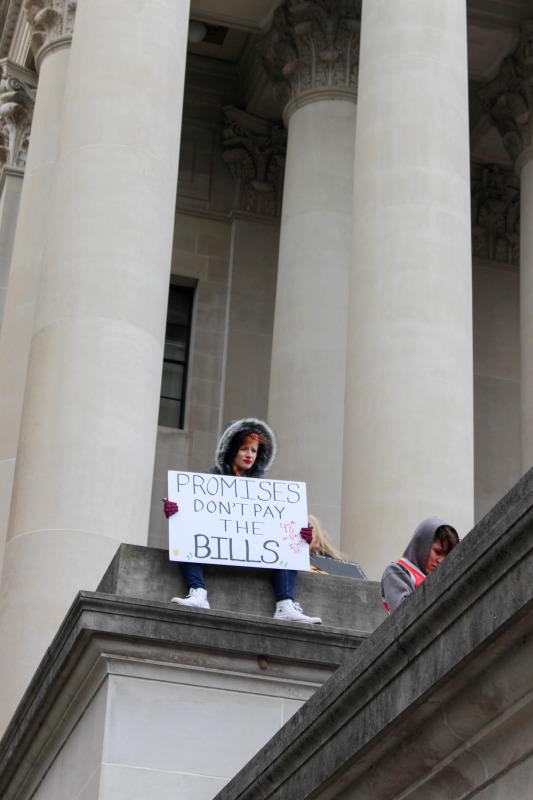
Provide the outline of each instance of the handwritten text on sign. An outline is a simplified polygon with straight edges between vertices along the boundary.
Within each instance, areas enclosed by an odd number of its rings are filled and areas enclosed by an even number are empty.
[[[178,504],[179,511],[169,519],[169,548],[170,560],[270,568],[309,570],[309,547],[300,536],[300,529],[308,524],[305,483],[186,472],[168,471],[168,498]]]

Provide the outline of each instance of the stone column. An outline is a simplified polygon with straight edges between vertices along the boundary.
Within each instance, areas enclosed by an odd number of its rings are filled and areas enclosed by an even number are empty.
[[[223,134],[223,158],[233,173],[235,187],[228,285],[231,289],[228,298],[223,401],[221,408],[221,422],[253,414],[261,418],[268,417],[268,396],[276,286],[277,261],[279,249],[279,230],[287,135],[285,126],[255,116],[233,106],[225,106],[224,111],[226,119]],[[243,365],[253,370],[254,380],[243,380]]]
[[[529,222],[533,217],[533,19],[521,23],[521,36],[517,49],[513,55],[502,62],[500,72],[496,79],[478,93],[485,110],[502,136],[504,144],[511,157],[520,180],[520,311],[521,363],[521,456],[522,474],[533,465],[533,227]]]
[[[0,64],[0,161],[2,165],[0,179],[0,332],[3,325],[17,220],[19,210],[32,118],[34,109],[36,77],[31,73],[4,60]],[[2,570],[5,537],[10,505],[16,443],[19,416],[13,409],[13,385],[6,367],[8,363],[21,365],[21,335],[14,335],[14,328],[21,325],[24,314],[17,305],[14,309],[11,299],[6,322],[4,344],[0,341],[0,430],[0,577]],[[23,363],[27,364],[27,347],[26,356]]]
[[[473,524],[473,412],[471,258],[466,15],[465,0],[374,0],[363,4],[354,189],[354,243],[349,316],[343,490],[343,549],[356,558],[370,578],[378,579],[387,563],[401,554],[415,526],[424,517],[435,513],[451,520],[463,536]]]
[[[120,542],[146,543],[154,458],[176,191],[189,3],[172,0],[146,0],[132,8],[131,0],[79,0],[66,86],[47,237],[34,324],[5,558],[0,625],[2,641],[9,643],[9,654],[3,655],[0,679],[4,723],[78,590],[95,589]]]
[[[286,103],[284,116],[288,129],[287,157],[281,225],[268,418],[280,440],[275,472],[280,478],[307,481],[309,508],[321,518],[334,541],[339,542],[342,467],[346,323],[351,237],[351,209],[357,90],[357,72],[360,2],[333,3],[322,0],[304,3],[288,0],[275,13],[272,35],[264,46],[264,61],[274,81],[277,96]]]
[[[26,0],[25,5],[32,29],[32,40],[39,76],[38,88],[31,124],[31,146],[26,155],[29,133],[32,90],[20,71],[4,64],[3,120],[9,137],[5,157],[25,162],[24,177],[18,213],[16,234],[10,264],[9,281],[0,340],[0,482],[0,568],[2,564],[10,508],[19,433],[35,309],[49,207],[53,172],[57,154],[61,112],[72,33],[73,14],[64,15],[51,8],[51,3],[44,0]]]
[[[1,329],[14,241],[14,236],[19,206],[36,93],[36,80],[34,74],[28,70],[20,68],[5,59],[0,62],[0,162],[1,166],[0,185],[0,329]]]

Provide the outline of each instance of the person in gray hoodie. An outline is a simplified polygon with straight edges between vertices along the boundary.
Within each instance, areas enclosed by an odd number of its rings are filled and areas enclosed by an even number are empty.
[[[381,581],[381,598],[387,614],[394,612],[398,607],[442,561],[445,557],[459,542],[459,537],[454,527],[444,520],[436,516],[431,516],[421,521],[415,530],[402,558],[388,565],[383,574]]]

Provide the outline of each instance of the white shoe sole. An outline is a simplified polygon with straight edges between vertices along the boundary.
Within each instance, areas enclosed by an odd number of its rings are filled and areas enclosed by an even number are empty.
[[[282,621],[287,622],[297,622],[307,624],[321,624],[322,622],[321,618],[315,617],[290,617],[274,616],[273,619]]]
[[[210,609],[209,603],[199,603],[189,600],[185,598],[180,598],[176,597],[171,599],[171,603],[173,603],[189,607],[205,609]]]

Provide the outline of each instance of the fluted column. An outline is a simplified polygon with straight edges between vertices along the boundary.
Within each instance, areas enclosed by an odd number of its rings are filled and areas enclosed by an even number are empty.
[[[188,21],[188,2],[145,0],[132,6],[131,0],[78,0],[66,88],[47,236],[32,340],[5,558],[0,633],[11,648],[2,661],[0,684],[4,695],[0,700],[5,721],[78,589],[95,589],[120,542],[146,543],[155,446],[175,204]]]
[[[526,20],[521,25],[521,36],[517,49],[513,55],[502,62],[500,72],[496,79],[478,93],[483,106],[502,136],[503,142],[513,161],[516,172],[520,179],[520,304],[521,374],[521,457],[522,471],[526,472],[533,464],[533,224],[533,20]]]
[[[356,112],[360,4],[356,0],[334,3],[324,0],[303,3],[290,0],[277,9],[271,36],[264,48],[264,61],[273,79],[277,95],[286,103],[284,115],[288,128],[287,156],[282,211],[268,417],[281,442],[275,470],[280,477],[307,481],[309,507],[321,518],[335,541],[339,540],[343,437],[345,351],[348,280],[351,243],[351,204]]]
[[[9,281],[0,340],[0,568],[3,562],[5,542],[9,516],[20,426],[38,286],[43,257],[43,244],[45,240],[53,172],[57,154],[60,120],[73,25],[73,9],[68,14],[60,13],[50,0],[25,0],[25,7],[32,29],[32,44],[39,71],[38,90],[31,120],[32,88],[15,71],[9,83],[12,67],[5,67],[3,102],[0,110],[5,128],[6,149],[3,154],[7,160],[16,159],[20,166],[8,168],[20,170],[25,162],[23,185],[20,197],[15,238],[9,269]],[[27,148],[31,122],[31,148]]]
[[[354,189],[354,246],[350,293],[346,399],[343,501],[343,549],[355,556],[370,577],[377,580],[387,563],[400,555],[417,522],[434,513],[452,520],[463,535],[473,524],[473,414],[471,254],[466,15],[465,0],[374,0],[363,4]]]

